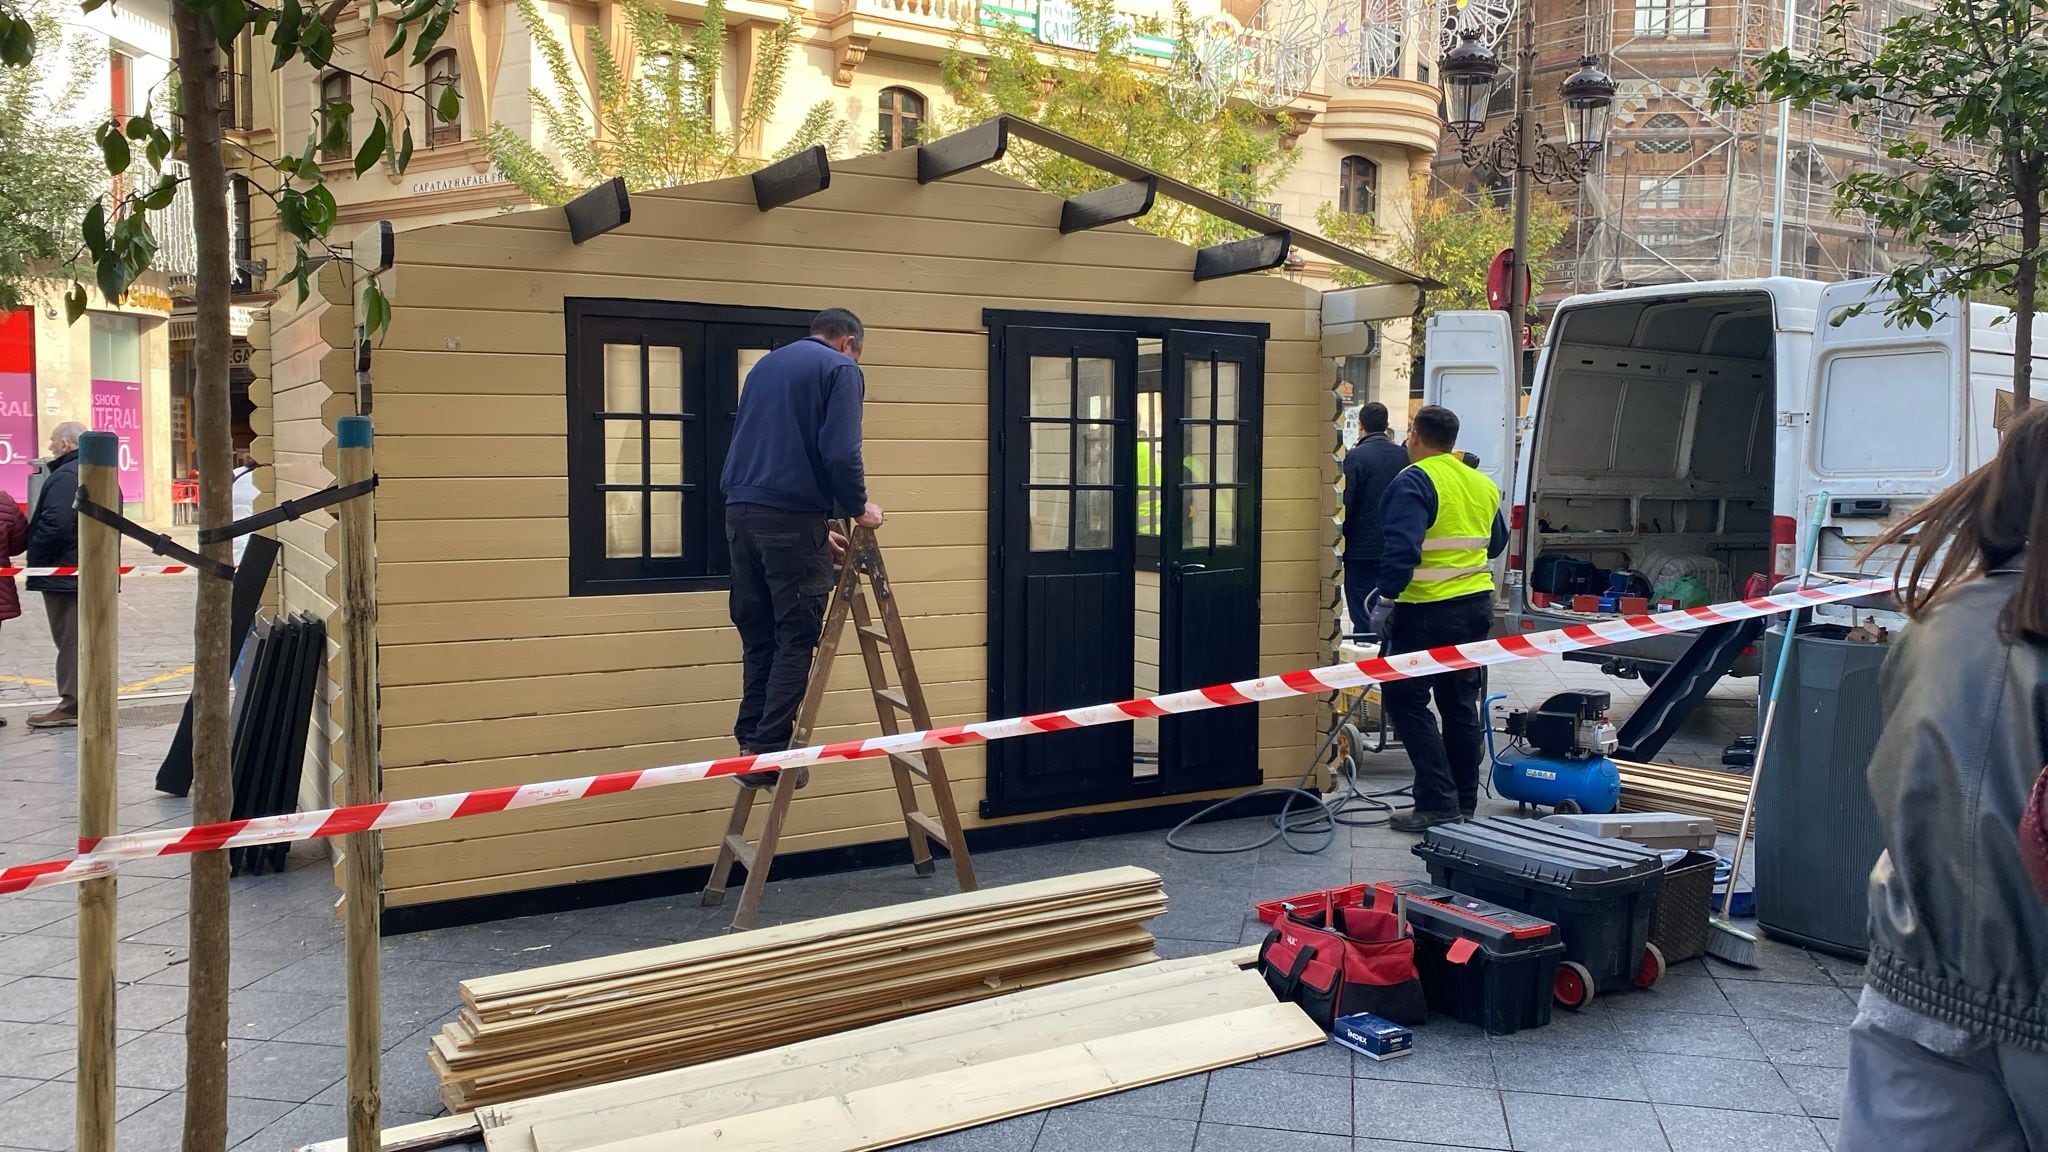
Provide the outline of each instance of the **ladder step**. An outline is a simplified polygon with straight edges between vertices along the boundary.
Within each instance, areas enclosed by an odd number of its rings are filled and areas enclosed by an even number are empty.
[[[755,868],[756,852],[753,846],[747,842],[742,835],[729,835],[724,838],[724,847],[733,853],[739,863],[751,873]]]
[[[899,690],[890,688],[879,688],[874,690],[874,694],[877,698],[890,704],[906,714],[910,713],[910,706],[907,700]]]
[[[870,637],[885,645],[889,644],[888,632],[881,627],[874,625],[857,625],[856,631],[863,635]]]
[[[957,853],[958,846],[951,844],[942,825],[935,819],[921,811],[906,812],[907,819],[922,830],[931,838],[946,847],[947,851]]]
[[[906,771],[919,778],[929,781],[930,777],[928,769],[921,757],[914,757],[908,754],[890,753],[887,758]]]

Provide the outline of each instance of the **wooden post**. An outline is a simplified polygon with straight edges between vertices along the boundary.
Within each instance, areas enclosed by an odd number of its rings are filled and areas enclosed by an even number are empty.
[[[118,833],[117,721],[119,536],[112,527],[82,515],[78,517],[78,747],[79,835],[82,845]],[[113,1152],[115,1145],[115,984],[118,931],[115,877],[110,875],[79,884],[76,1146],[81,1152]],[[80,490],[100,507],[122,508],[118,482],[118,437],[111,432],[84,432],[79,441],[78,480]]]
[[[380,974],[381,848],[376,831],[364,831],[344,838],[345,870],[348,1109],[348,1152],[380,1152],[382,1127]],[[364,494],[339,505],[343,651],[345,661],[344,804],[375,803],[381,796],[377,710],[374,530],[372,497]],[[372,425],[369,417],[344,416],[337,422],[338,482],[348,486],[372,476]]]

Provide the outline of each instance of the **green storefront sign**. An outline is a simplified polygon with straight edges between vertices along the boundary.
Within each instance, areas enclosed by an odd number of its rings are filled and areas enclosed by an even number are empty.
[[[1083,51],[1094,51],[1095,44],[1082,25],[1080,9],[1070,0],[1041,0],[1035,5],[1025,6],[985,3],[980,8],[983,27],[1012,25],[1043,44]],[[1111,19],[1124,32],[1126,52],[1132,56],[1169,61],[1176,55],[1176,42],[1169,37],[1139,32],[1135,16],[1119,12]]]

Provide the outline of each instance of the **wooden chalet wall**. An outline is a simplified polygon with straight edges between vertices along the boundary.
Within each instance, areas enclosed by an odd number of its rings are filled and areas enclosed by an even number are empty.
[[[740,653],[721,592],[569,597],[563,298],[573,296],[855,311],[867,322],[865,448],[872,495],[891,515],[881,536],[932,708],[941,725],[984,718],[986,704],[988,307],[1267,322],[1262,669],[1272,673],[1319,661],[1318,552],[1333,499],[1323,481],[1330,425],[1316,292],[1274,275],[1194,282],[1192,250],[1123,224],[1061,237],[1060,200],[983,171],[920,187],[914,149],[835,164],[829,190],[762,213],[745,178],[633,195],[631,224],[576,247],[559,210],[535,210],[399,234],[392,325],[374,358],[384,788],[389,799],[516,784],[730,755]],[[715,781],[395,831],[386,836],[387,904],[395,907],[708,864],[734,791]],[[346,348],[346,326],[318,305],[277,322],[276,453],[287,495],[327,483],[332,422],[347,384],[315,342]],[[878,763],[821,768],[793,805],[784,852],[901,838],[902,825],[886,769]],[[1260,760],[1269,781],[1298,776],[1317,733],[1312,700],[1263,705]],[[285,605],[331,603],[332,540],[321,523],[287,530]],[[843,660],[816,738],[824,742],[877,729],[858,660]],[[984,782],[980,749],[945,753],[971,827]]]

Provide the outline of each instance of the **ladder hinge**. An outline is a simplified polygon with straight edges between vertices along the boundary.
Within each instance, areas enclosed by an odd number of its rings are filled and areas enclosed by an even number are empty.
[[[1787,411],[1778,413],[1777,426],[1787,428],[1795,427],[1807,423],[1810,419],[1810,412]]]

